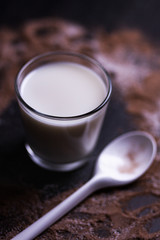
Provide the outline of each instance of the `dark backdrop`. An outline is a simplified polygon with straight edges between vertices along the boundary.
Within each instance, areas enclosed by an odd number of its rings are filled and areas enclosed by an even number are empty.
[[[13,0],[1,0],[0,5],[0,25],[14,25],[22,22],[29,19],[41,18],[46,16],[59,17],[74,21],[89,26],[96,26],[102,25],[109,31],[113,30],[120,27],[128,27],[132,28],[137,27],[141,29],[146,33],[151,36],[159,40],[160,38],[160,0],[93,0],[57,0],[59,1],[51,0]]]

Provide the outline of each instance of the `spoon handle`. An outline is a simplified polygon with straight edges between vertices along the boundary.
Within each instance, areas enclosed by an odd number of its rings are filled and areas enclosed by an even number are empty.
[[[33,239],[49,227],[63,216],[78,204],[93,192],[98,189],[98,184],[96,184],[98,181],[97,177],[95,176],[80,188],[72,194],[62,202],[39,219],[32,224],[17,235],[11,239],[14,240],[31,240]]]

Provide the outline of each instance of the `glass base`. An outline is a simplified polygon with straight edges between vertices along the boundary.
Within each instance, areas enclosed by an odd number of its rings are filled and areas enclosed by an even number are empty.
[[[85,159],[78,161],[70,163],[60,163],[62,164],[53,163],[50,161],[44,160],[40,158],[40,157],[35,154],[28,144],[26,144],[25,147],[32,161],[41,167],[45,169],[55,171],[59,171],[64,172],[74,170],[84,165],[84,164],[89,160]]]

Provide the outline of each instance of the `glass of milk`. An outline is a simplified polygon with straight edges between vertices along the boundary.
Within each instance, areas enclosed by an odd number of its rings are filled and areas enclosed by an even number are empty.
[[[111,94],[112,89],[110,77],[101,64],[94,60],[84,55],[74,53],[62,52],[49,52],[34,58],[24,65],[17,77],[15,83],[15,89],[27,137],[26,149],[33,161],[40,166],[50,170],[63,171],[67,171],[75,169],[79,167],[91,159],[92,152],[97,142]]]

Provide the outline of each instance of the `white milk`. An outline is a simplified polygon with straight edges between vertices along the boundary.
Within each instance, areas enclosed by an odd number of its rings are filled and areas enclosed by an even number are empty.
[[[83,114],[88,112],[96,108],[102,103],[106,96],[106,88],[104,84],[98,75],[94,72],[88,68],[74,63],[52,63],[38,68],[33,71],[26,76],[21,86],[21,95],[25,102],[29,104],[33,108],[38,111],[42,113],[54,116],[66,117],[71,116],[75,116]]]
[[[86,67],[76,63],[63,62],[59,63],[50,63],[37,68],[25,76],[21,85],[20,92],[21,96],[26,103],[39,112],[49,115],[63,117],[69,117],[81,115],[91,111],[98,107],[103,102],[107,95],[108,90],[105,84],[98,74]],[[28,138],[28,150],[33,160],[42,166],[51,169],[61,169],[60,165],[82,162],[87,158],[94,148],[96,144],[102,124],[107,104],[100,110],[93,114],[74,119],[65,119],[48,118],[40,115],[30,110],[20,102],[22,114]]]

